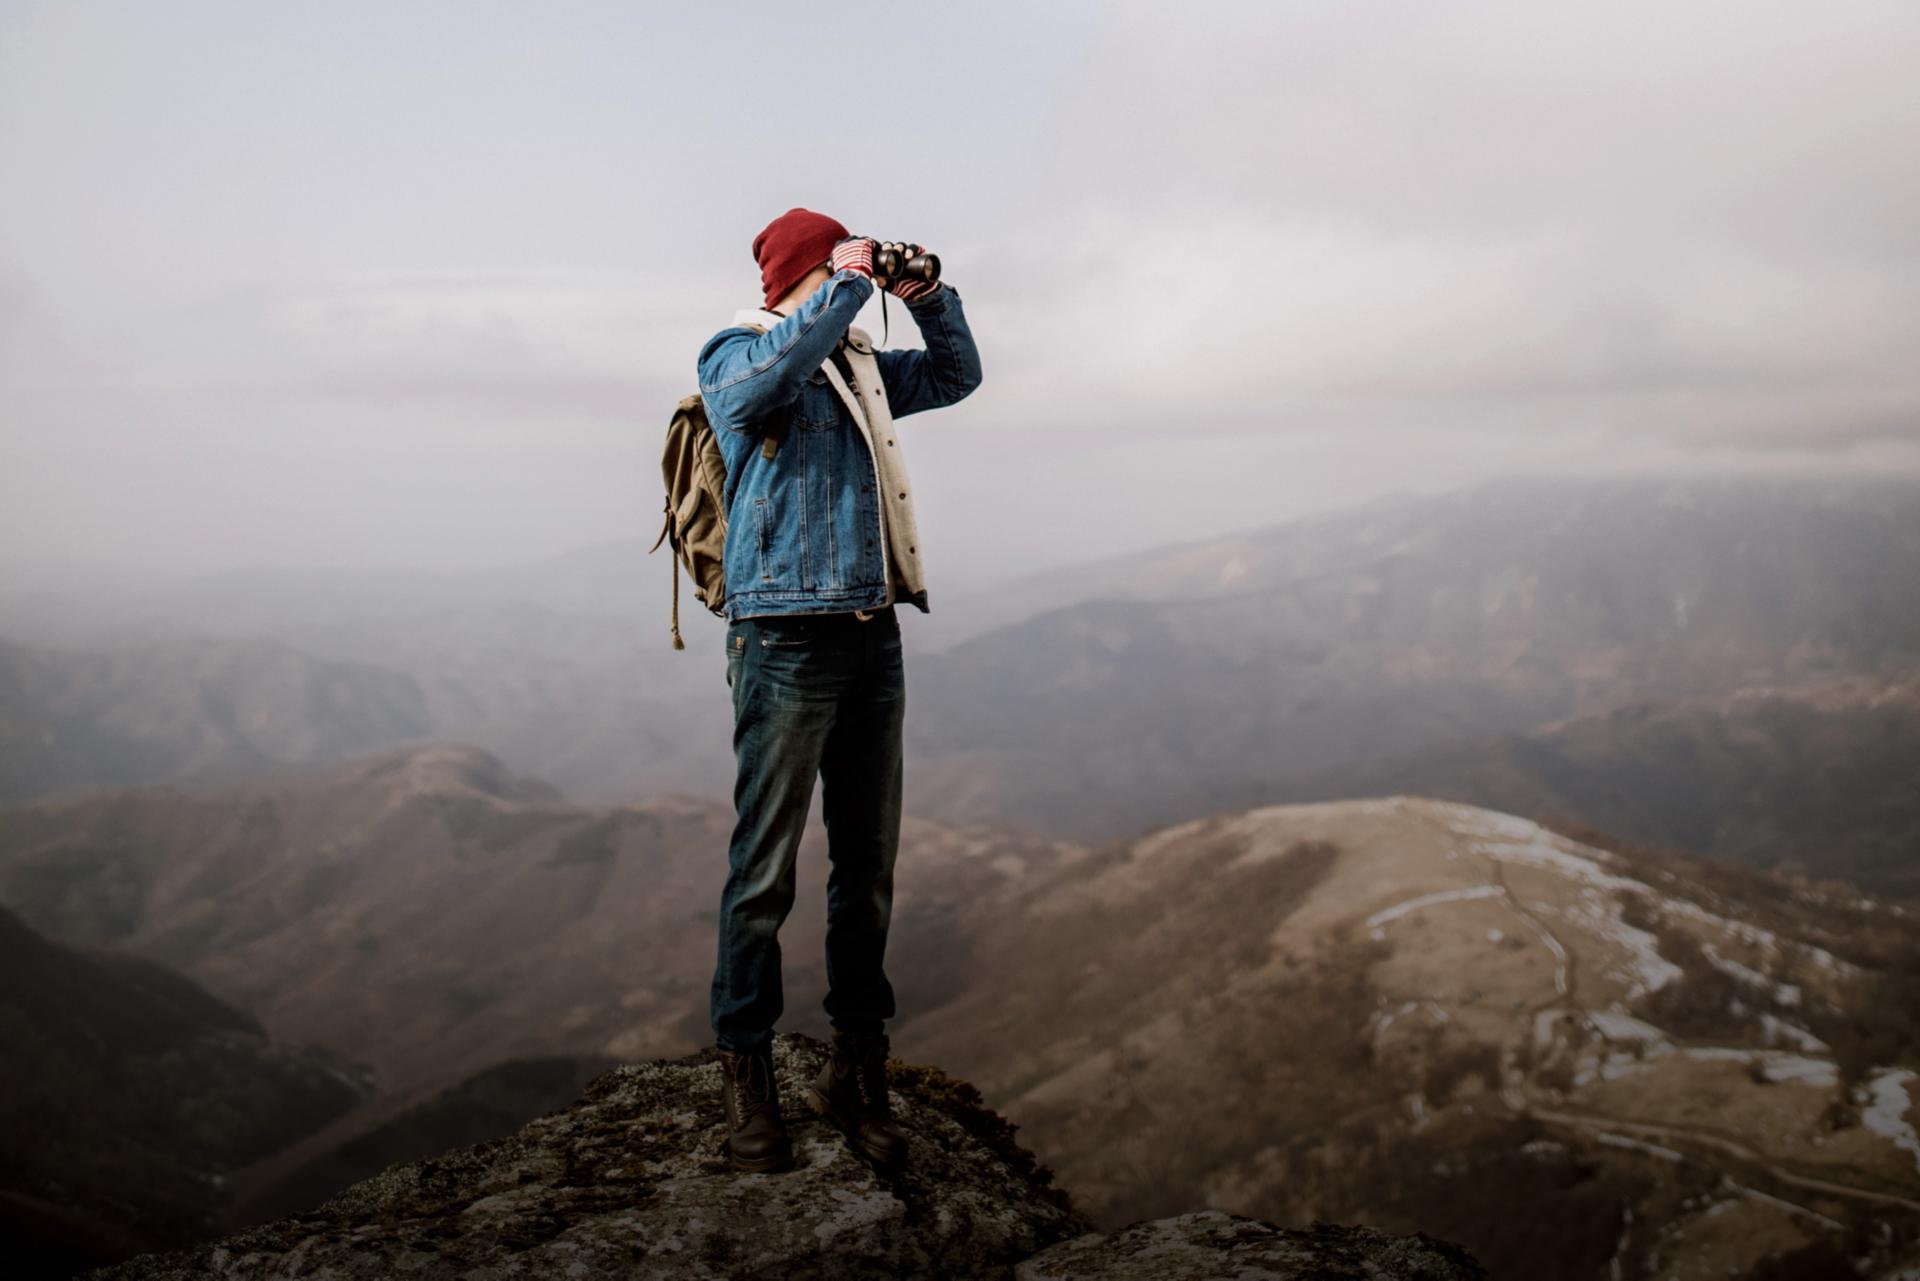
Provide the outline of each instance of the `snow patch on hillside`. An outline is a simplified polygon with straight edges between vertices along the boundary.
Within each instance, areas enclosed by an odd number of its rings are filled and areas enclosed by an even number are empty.
[[[1909,1117],[1913,1106],[1907,1087],[1919,1074],[1908,1068],[1894,1068],[1883,1071],[1859,1088],[1867,1100],[1861,1118],[1865,1127],[1915,1156],[1916,1169],[1920,1169],[1920,1136]]]
[[[1568,919],[1599,939],[1613,943],[1626,958],[1625,967],[1614,974],[1628,985],[1628,1000],[1657,990],[1683,976],[1680,968],[1660,955],[1655,935],[1626,923],[1618,897],[1602,891],[1628,892],[1661,897],[1644,882],[1608,871],[1601,863],[1603,852],[1580,847],[1587,853],[1575,853],[1569,841],[1526,819],[1452,802],[1434,802],[1455,834],[1464,839],[1473,851],[1497,862],[1529,866],[1557,873],[1578,888],[1578,900],[1564,911]],[[1536,910],[1552,911],[1549,904],[1532,904]]]
[[[1831,1053],[1831,1047],[1804,1027],[1763,1011],[1759,1016],[1764,1039],[1771,1041],[1785,1041],[1804,1051],[1815,1053]]]
[[[1770,992],[1776,1003],[1791,1008],[1800,1005],[1802,992],[1799,986],[1778,981],[1772,977],[1724,955],[1709,941],[1701,944],[1702,953],[1711,964],[1722,972],[1752,987]]]
[[[1661,895],[1658,899],[1658,906],[1665,910],[1713,927],[1755,948],[1768,958],[1782,956],[1785,950],[1776,934],[1762,927],[1713,912],[1689,900]],[[1802,943],[1797,945],[1815,967],[1830,973],[1847,974],[1856,972],[1857,968],[1816,945]]]

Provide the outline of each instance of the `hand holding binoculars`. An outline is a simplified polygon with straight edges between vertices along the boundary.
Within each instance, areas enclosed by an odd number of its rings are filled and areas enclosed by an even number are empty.
[[[878,282],[885,283],[900,280],[917,280],[932,284],[937,283],[940,275],[939,256],[923,251],[921,246],[906,242],[882,242],[870,237],[850,236],[836,242],[832,262],[836,266],[856,264],[862,269],[869,269]]]
[[[937,255],[923,251],[920,245],[902,242],[875,242],[874,269],[876,277],[886,280],[905,278],[937,283],[940,277],[940,261]]]

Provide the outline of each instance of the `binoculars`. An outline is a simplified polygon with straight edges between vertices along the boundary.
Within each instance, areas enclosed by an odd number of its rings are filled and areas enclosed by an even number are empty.
[[[934,283],[940,279],[940,261],[937,255],[922,252],[919,245],[904,244],[904,252],[875,239],[874,269],[876,276],[889,279],[908,278]]]

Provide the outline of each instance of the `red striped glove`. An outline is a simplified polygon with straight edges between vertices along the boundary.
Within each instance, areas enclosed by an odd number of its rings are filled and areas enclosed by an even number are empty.
[[[931,282],[905,276],[884,280],[883,289],[906,302],[912,302],[931,294],[939,288],[939,281]],[[893,247],[898,250],[903,261],[910,259],[926,251],[922,246],[893,242]]]
[[[834,243],[830,261],[831,269],[836,273],[842,270],[851,270],[864,274],[871,280],[874,275],[874,260],[875,242],[869,237],[847,237]]]

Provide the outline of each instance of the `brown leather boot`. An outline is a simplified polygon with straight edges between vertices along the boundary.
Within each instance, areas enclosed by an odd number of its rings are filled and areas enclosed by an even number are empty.
[[[756,1173],[786,1169],[794,1163],[790,1142],[781,1112],[770,1047],[757,1053],[733,1052],[720,1047],[720,1064],[723,1075],[723,1102],[729,1131],[727,1147],[731,1167]]]
[[[903,1166],[907,1152],[906,1138],[894,1125],[885,1069],[890,1045],[885,1033],[849,1033],[835,1028],[829,1057],[809,1088],[808,1103],[845,1135],[854,1150],[882,1172],[895,1173]]]

